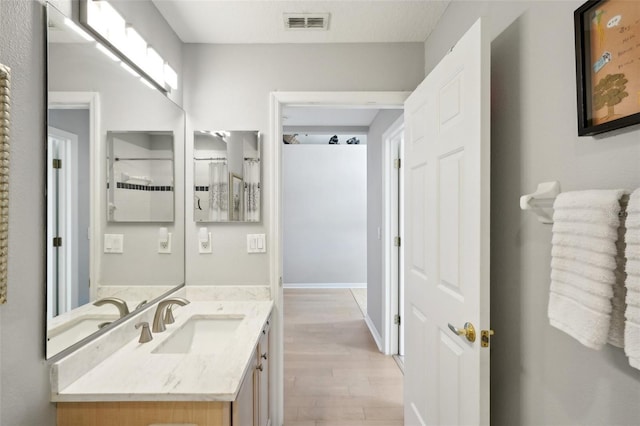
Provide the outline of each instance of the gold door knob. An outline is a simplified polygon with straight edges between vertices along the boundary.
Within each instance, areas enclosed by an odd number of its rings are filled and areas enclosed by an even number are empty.
[[[470,322],[466,322],[463,329],[457,329],[456,327],[449,323],[448,326],[451,331],[460,336],[465,336],[469,342],[474,342],[476,339],[476,332],[474,326]]]

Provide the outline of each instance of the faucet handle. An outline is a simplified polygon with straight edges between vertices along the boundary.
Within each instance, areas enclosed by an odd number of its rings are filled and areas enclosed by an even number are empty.
[[[140,308],[146,304],[147,302],[146,298],[145,300],[141,301],[136,307],[135,310],[139,309]]]
[[[142,329],[140,337],[138,341],[140,343],[145,343],[151,341],[153,338],[152,334],[149,327],[149,323],[147,322],[140,322],[134,325],[136,329],[142,327]]]
[[[173,324],[175,321],[175,319],[172,312],[172,305],[168,305],[165,310],[164,321],[165,324]]]

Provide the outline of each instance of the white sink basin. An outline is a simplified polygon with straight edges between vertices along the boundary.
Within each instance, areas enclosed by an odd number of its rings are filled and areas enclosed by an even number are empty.
[[[168,338],[151,352],[155,354],[215,354],[224,351],[227,345],[231,342],[238,327],[244,318],[244,315],[194,315],[185,322],[179,329],[172,330],[170,325],[165,332],[171,334]]]
[[[99,330],[101,324],[112,322],[118,319],[119,315],[95,314],[85,314],[64,323],[54,328],[48,330],[47,337],[48,342],[47,347],[47,351],[48,355],[53,355]]]

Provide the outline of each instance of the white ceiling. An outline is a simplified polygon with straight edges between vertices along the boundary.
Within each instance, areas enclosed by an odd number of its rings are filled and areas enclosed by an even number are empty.
[[[380,109],[358,109],[336,108],[314,107],[285,107],[283,110],[283,126],[307,126],[311,127],[324,126],[332,126],[369,127],[375,117]]]
[[[322,0],[310,1],[299,0],[291,1],[257,0],[151,0],[184,43],[245,44],[268,43],[360,43],[383,42],[424,42],[450,1],[424,0],[353,0],[331,1]],[[312,13],[317,12],[330,12],[329,31],[311,30],[305,31],[285,30],[283,13]]]

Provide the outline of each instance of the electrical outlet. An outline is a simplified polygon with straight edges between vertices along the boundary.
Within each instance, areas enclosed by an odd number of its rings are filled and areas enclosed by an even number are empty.
[[[199,253],[204,254],[208,253],[212,253],[211,232],[207,233],[206,234],[208,238],[206,240],[202,239],[200,234],[199,233],[198,244]]]
[[[167,240],[165,241],[158,241],[158,253],[163,254],[170,254],[171,252],[171,248],[172,234],[168,232],[167,236]]]

